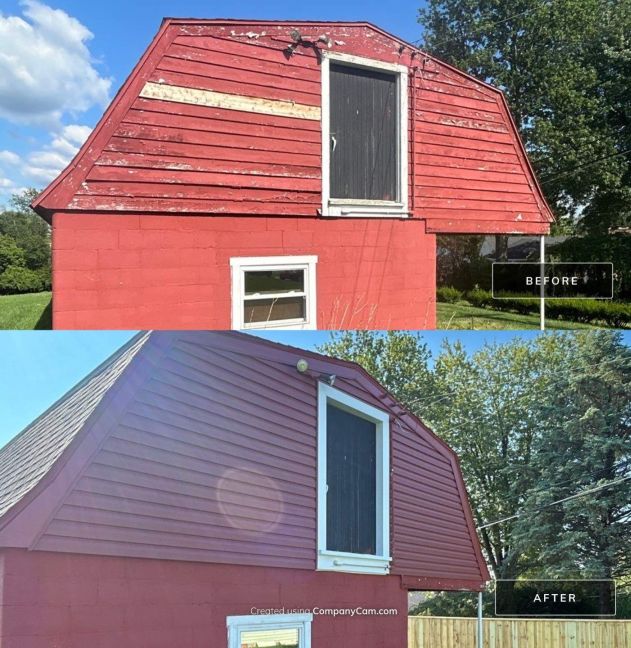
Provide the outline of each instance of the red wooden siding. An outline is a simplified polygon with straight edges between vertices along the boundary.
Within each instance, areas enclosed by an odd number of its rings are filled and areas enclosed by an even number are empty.
[[[143,351],[151,354],[156,346],[164,350],[141,387],[131,395],[104,438],[32,546],[39,550],[315,570],[316,558],[316,403],[317,383],[313,375],[299,375],[295,368],[298,358],[307,356],[315,372],[336,373],[336,387],[391,413],[392,476],[391,495],[392,574],[403,577],[408,588],[477,588],[488,577],[477,542],[459,470],[452,452],[355,366],[243,336],[217,333],[153,333]],[[139,383],[131,364],[126,379],[133,385]]]
[[[57,210],[92,212],[178,213],[316,217],[321,206],[321,133],[319,119],[280,116],[141,97],[145,83],[227,94],[233,98],[243,97],[288,102],[317,109],[321,106],[321,79],[318,58],[312,48],[298,47],[290,58],[284,55],[295,27],[307,38],[325,35],[331,40],[331,50],[409,67],[409,155],[411,216],[427,220],[430,232],[547,232],[551,218],[500,92],[443,64],[374,27],[361,23],[281,23],[173,20],[166,22],[158,38],[78,157],[63,177],[64,183],[55,183],[36,201],[39,209],[50,214]]]
[[[53,223],[53,324],[56,329],[117,328],[142,329],[230,329],[230,257],[317,254],[317,326],[321,329],[381,328],[435,328],[435,236],[426,234],[424,222],[393,219],[313,219],[258,217],[213,217],[137,215],[113,215],[94,212],[90,214],[55,214]]]
[[[366,616],[315,616],[312,625],[312,645],[352,648],[379,648],[402,647],[406,645],[407,594],[395,576],[376,578],[362,575],[168,561],[10,550],[2,550],[0,554],[0,569],[2,601],[0,605],[0,648],[87,648],[202,648],[227,646],[226,616],[249,615],[254,606],[262,609],[365,608],[396,610],[397,614]]]

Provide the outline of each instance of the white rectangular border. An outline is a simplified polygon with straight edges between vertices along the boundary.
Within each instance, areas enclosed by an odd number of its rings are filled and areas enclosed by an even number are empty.
[[[313,618],[313,614],[280,614],[276,615],[262,615],[228,616],[226,622],[228,633],[228,648],[240,648],[240,633],[243,631],[255,631],[263,629],[290,629],[294,628],[298,629],[299,639],[298,648],[311,648],[311,625]]]
[[[318,259],[317,255],[302,256],[244,257],[234,257],[230,258],[231,274],[231,326],[232,330],[251,329],[264,329],[268,330],[281,329],[313,330],[317,329],[317,293],[316,266]],[[305,321],[290,320],[250,324],[243,323],[244,271],[271,270],[288,270],[290,269],[300,269],[305,271],[306,317]]]
[[[408,70],[406,66],[334,52],[323,51],[322,55],[321,70],[321,99],[322,161],[322,216],[347,217],[391,217],[400,218],[409,216],[408,205],[409,194],[408,183],[408,131],[409,127],[408,102]],[[399,134],[398,141],[397,170],[399,182],[399,198],[398,202],[384,201],[330,199],[330,61],[338,61],[350,66],[389,71],[397,73],[397,98],[399,118],[398,128]]]
[[[383,575],[388,574],[391,559],[389,555],[390,523],[390,508],[389,504],[390,484],[390,452],[389,417],[388,413],[370,405],[340,390],[319,381],[318,386],[317,480],[317,569],[321,570]],[[377,435],[376,452],[376,461],[378,468],[376,486],[376,543],[377,555],[356,554],[328,550],[326,546],[327,530],[326,526],[327,518],[327,485],[326,481],[327,467],[327,402],[333,402],[337,407],[375,423]]]

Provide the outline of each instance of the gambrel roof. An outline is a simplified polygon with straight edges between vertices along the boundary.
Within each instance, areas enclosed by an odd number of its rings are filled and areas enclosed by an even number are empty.
[[[306,569],[316,569],[317,394],[319,381],[335,376],[335,387],[389,414],[391,442],[391,497],[392,573],[401,577],[402,585],[410,589],[481,589],[489,576],[476,533],[456,454],[357,364],[235,332],[156,332],[140,334],[87,377],[0,451],[0,547],[19,547],[33,550]],[[295,369],[300,358],[308,359],[307,373]]]
[[[416,47],[366,22],[276,21],[215,19],[207,20],[165,18],[160,30],[73,161],[33,203],[34,210],[49,220],[54,212],[222,215],[287,215],[317,217],[322,203],[321,80],[319,60],[328,51],[404,65],[409,70],[410,182],[410,216],[427,221],[427,232],[546,234],[553,219],[501,91],[434,58]],[[314,46],[291,49],[295,30]]]

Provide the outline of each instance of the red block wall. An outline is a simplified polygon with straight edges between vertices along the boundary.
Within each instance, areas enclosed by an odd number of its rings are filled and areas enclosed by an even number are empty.
[[[230,257],[244,256],[317,255],[317,324],[319,329],[418,329],[435,327],[435,235],[426,233],[424,223],[418,220],[380,219],[308,219],[304,217],[214,217],[88,214],[59,214],[53,217],[53,328],[76,329],[136,328],[167,329],[228,329],[231,325]]]
[[[5,550],[0,556],[2,563],[0,634],[0,648],[221,648],[227,645],[226,616],[251,614],[252,607],[265,608],[395,608],[398,614],[383,616],[315,616],[312,625],[312,645],[352,648],[405,648],[407,641],[407,595],[396,576],[381,577],[296,570],[213,565],[209,564],[105,557],[17,550]]]

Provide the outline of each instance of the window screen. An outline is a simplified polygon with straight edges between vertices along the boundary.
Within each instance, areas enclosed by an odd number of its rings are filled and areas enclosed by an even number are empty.
[[[339,408],[327,403],[327,550],[376,555],[376,424]]]
[[[393,201],[398,201],[397,155],[398,147],[397,75],[373,70],[330,63],[330,198]]]

